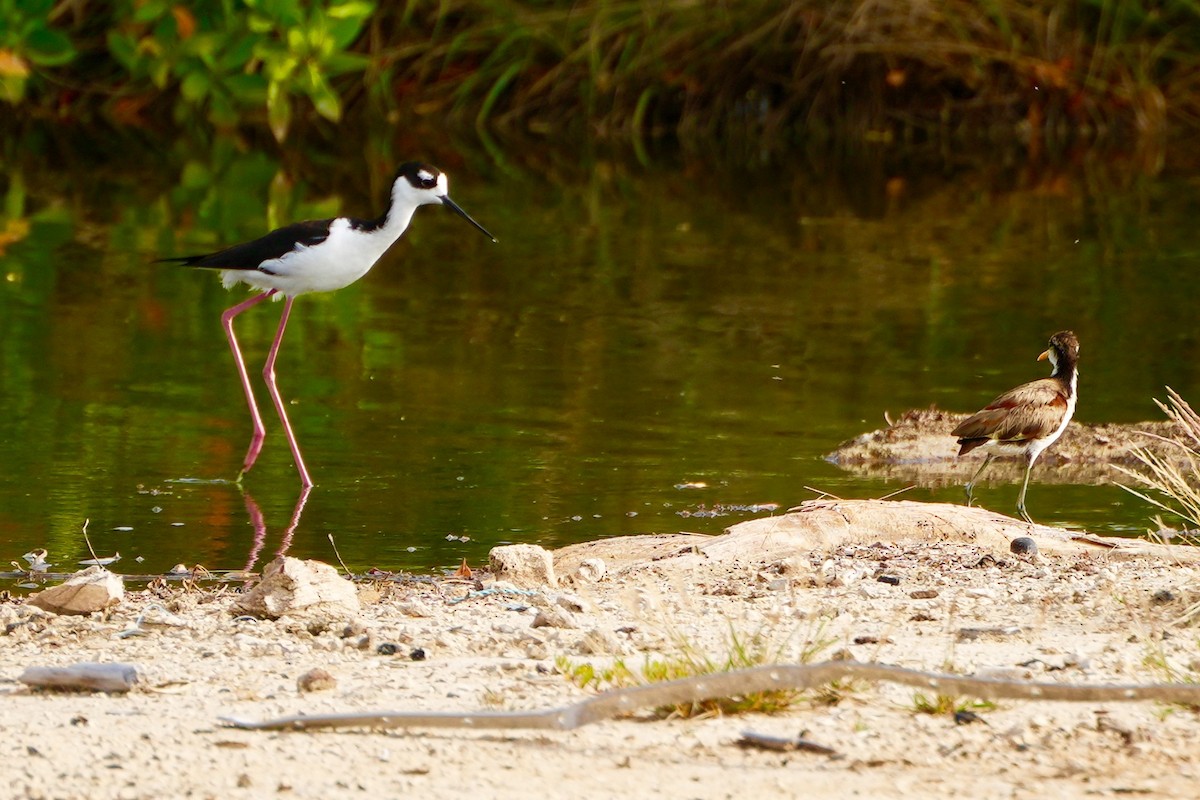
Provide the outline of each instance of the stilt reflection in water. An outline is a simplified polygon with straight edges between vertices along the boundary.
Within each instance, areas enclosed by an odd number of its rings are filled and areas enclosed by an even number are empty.
[[[265,544],[267,533],[267,529],[264,516],[260,507],[251,494],[243,489],[243,497],[250,520],[255,530],[253,543],[244,572],[252,571]],[[304,486],[298,497],[288,526],[284,531],[276,557],[284,555],[290,547],[296,530],[299,524],[308,498],[311,492],[312,486]]]

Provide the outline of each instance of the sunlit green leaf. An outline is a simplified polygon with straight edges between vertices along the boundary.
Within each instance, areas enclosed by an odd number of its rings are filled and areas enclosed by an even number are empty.
[[[376,4],[367,0],[347,0],[349,1],[331,4],[325,12],[328,17],[336,19],[356,19],[362,22],[374,13]]]
[[[319,73],[310,71],[310,86],[307,92],[317,111],[321,116],[335,122],[341,119],[341,103],[336,93]]]

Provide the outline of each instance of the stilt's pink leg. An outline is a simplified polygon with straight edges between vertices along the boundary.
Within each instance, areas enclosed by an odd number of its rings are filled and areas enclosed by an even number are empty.
[[[243,475],[251,469],[262,447],[265,436],[265,428],[257,406],[244,360],[236,339],[233,328],[233,319],[244,311],[262,302],[275,294],[276,290],[272,289],[252,297],[247,300],[232,307],[223,312],[221,319],[241,380],[252,419],[253,429],[252,439],[245,458],[243,467],[238,476],[239,483]]]
[[[312,487],[313,483],[306,468],[295,436],[288,418],[283,400],[276,385],[275,366],[277,355],[294,299],[287,296],[275,338],[267,357],[263,370],[263,376],[288,439],[296,466],[301,478],[303,487]]]

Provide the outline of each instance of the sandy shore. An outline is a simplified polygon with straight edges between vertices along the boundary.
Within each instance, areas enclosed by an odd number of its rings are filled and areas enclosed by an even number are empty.
[[[806,694],[783,713],[665,720],[649,711],[568,731],[350,730],[259,733],[223,727],[220,716],[263,719],[285,715],[377,710],[477,711],[547,708],[594,696],[559,673],[563,663],[608,665],[618,658],[633,667],[687,648],[723,660],[733,632],[743,643],[757,640],[784,661],[846,659],[955,673],[1076,684],[1195,681],[1200,670],[1189,606],[1198,599],[1196,564],[1165,550],[1117,550],[1033,531],[1042,551],[1032,559],[1009,553],[1007,518],[957,517],[956,506],[909,504],[905,513],[955,520],[952,533],[915,525],[878,538],[858,507],[822,509],[848,520],[843,536],[829,531],[772,539],[777,520],[759,521],[721,537],[663,537],[577,546],[556,554],[561,587],[473,594],[470,583],[422,580],[361,582],[359,613],[272,620],[238,618],[231,609],[237,592],[170,585],[131,589],[118,607],[86,617],[54,616],[12,599],[0,606],[4,796],[27,798],[188,798],[469,796],[484,797],[914,797],[1184,797],[1200,795],[1200,720],[1193,708],[1155,703],[1058,703],[1007,700],[975,707],[963,696],[952,702],[980,719],[960,725],[950,713],[922,713],[912,687],[851,681]],[[33,692],[15,680],[26,667],[83,661],[134,663],[142,679],[129,694]],[[785,737],[800,735],[834,750],[833,754],[764,751],[737,746],[743,730]],[[565,591],[582,605],[565,627],[532,627],[536,615]],[[177,616],[139,636],[120,638],[155,603]],[[297,679],[319,667],[337,682],[323,691],[301,691]],[[584,558],[603,558],[608,574],[572,580]]]

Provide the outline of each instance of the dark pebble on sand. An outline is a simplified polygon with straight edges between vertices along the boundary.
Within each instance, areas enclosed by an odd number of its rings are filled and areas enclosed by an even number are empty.
[[[1152,596],[1152,602],[1156,604],[1167,604],[1173,602],[1176,598],[1175,593],[1167,589],[1162,589],[1155,592]]]
[[[1029,537],[1017,537],[1010,544],[1010,551],[1015,554],[1028,556],[1037,555],[1038,549],[1035,540]]]
[[[390,656],[394,655],[399,651],[399,647],[393,643],[382,643],[377,648],[376,652],[380,655]]]

